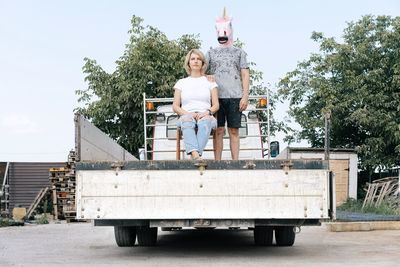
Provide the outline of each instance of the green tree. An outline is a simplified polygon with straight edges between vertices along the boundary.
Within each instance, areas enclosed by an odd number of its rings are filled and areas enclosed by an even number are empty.
[[[312,39],[320,44],[320,53],[311,55],[309,59],[298,64],[297,69],[289,73],[280,81],[279,95],[290,102],[289,114],[300,124],[302,130],[297,132],[296,139],[307,139],[313,147],[322,147],[324,143],[324,124],[323,113],[331,112],[331,147],[354,148],[358,151],[362,168],[371,169],[378,166],[387,167],[393,166],[400,157],[400,17],[392,18],[388,16],[365,16],[358,21],[349,23],[343,34],[343,43],[339,43],[332,38],[327,38],[321,33],[313,32]]]
[[[173,97],[173,86],[177,80],[186,76],[183,66],[184,57],[191,48],[199,48],[201,43],[196,35],[184,35],[176,40],[169,40],[164,33],[151,26],[142,26],[143,19],[133,16],[131,21],[130,40],[122,56],[116,62],[116,69],[112,74],[107,73],[92,59],[85,58],[85,63],[83,70],[86,75],[85,80],[88,84],[88,88],[84,90],[77,90],[78,100],[83,105],[75,110],[90,119],[98,127],[126,149],[136,155],[139,147],[143,147],[144,139],[143,124],[143,104],[142,93],[145,92],[147,97]]]
[[[277,121],[273,115],[276,108],[276,104],[278,101],[278,96],[272,89],[270,83],[264,84],[263,72],[257,69],[257,65],[255,62],[249,61],[250,81],[250,95],[269,95],[268,103],[269,107],[270,131],[270,135],[273,136],[277,132],[282,131],[287,133],[290,128],[286,126],[283,122]],[[267,122],[267,110],[263,111],[258,111],[257,113],[259,120],[263,122]],[[266,142],[267,137],[267,124],[261,124],[261,132],[264,137],[262,138],[263,142]],[[245,44],[238,39],[234,41],[234,46],[241,48],[244,48]],[[257,100],[255,101],[250,101],[253,105],[257,106]]]

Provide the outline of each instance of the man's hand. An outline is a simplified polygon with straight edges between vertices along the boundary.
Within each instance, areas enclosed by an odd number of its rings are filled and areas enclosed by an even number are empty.
[[[246,109],[248,105],[248,96],[243,96],[241,100],[240,99],[239,111],[241,112],[245,110],[246,110]]]
[[[215,77],[215,75],[206,75],[207,80],[210,82],[216,82]]]

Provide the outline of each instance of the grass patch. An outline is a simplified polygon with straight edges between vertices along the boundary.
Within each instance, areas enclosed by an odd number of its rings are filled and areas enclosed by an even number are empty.
[[[38,224],[49,224],[49,221],[47,216],[44,212],[43,214],[39,215],[36,216],[35,221]]]
[[[24,222],[22,221],[14,221],[13,219],[7,218],[0,218],[0,227],[17,226],[23,226],[24,224]]]
[[[10,226],[10,222],[8,218],[1,218],[0,216],[0,227],[3,227]]]
[[[368,205],[363,208],[362,209],[363,201],[363,200],[348,199],[347,201],[337,208],[337,210],[352,212],[363,213],[375,214],[384,215],[400,215],[400,208],[396,207],[394,207],[392,203],[386,200],[383,200],[381,204],[377,206],[373,205]]]

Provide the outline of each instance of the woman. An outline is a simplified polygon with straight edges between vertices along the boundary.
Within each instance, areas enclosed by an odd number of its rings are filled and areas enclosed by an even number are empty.
[[[191,156],[191,159],[200,159],[209,137],[211,130],[216,127],[216,119],[212,116],[219,108],[217,85],[215,82],[209,82],[204,74],[207,68],[204,55],[199,49],[192,49],[186,56],[184,64],[184,68],[189,76],[178,81],[174,86],[175,92],[174,94],[173,109],[180,117],[176,125],[182,130],[186,153]],[[195,129],[197,125],[197,134]]]

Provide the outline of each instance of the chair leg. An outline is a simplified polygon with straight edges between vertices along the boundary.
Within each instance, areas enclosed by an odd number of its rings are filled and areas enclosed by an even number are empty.
[[[180,147],[181,135],[181,131],[178,127],[177,129],[176,134],[176,160],[180,160],[180,149],[181,151]]]

